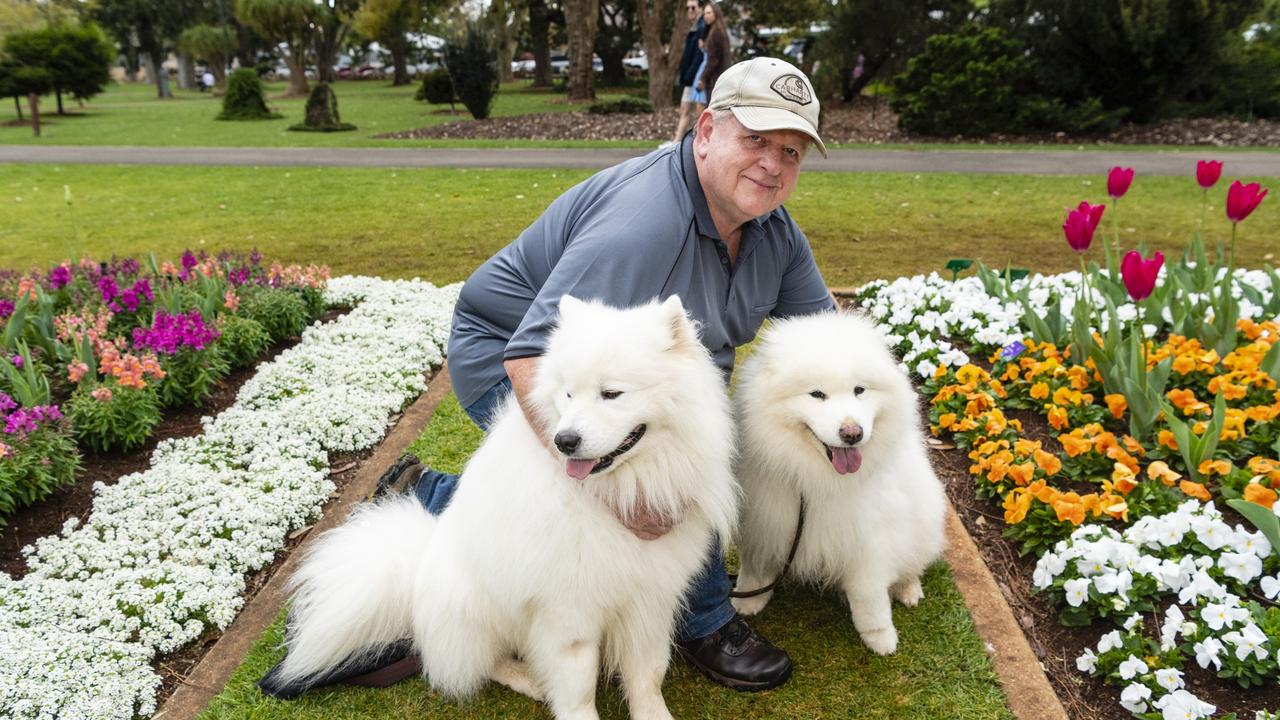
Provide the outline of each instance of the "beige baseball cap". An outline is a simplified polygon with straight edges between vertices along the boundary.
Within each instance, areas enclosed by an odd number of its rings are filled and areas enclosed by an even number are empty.
[[[760,131],[789,130],[801,132],[810,136],[825,159],[827,151],[818,131],[820,105],[811,83],[802,71],[786,61],[768,57],[758,57],[732,65],[717,80],[708,104],[709,110],[729,109],[745,128]]]

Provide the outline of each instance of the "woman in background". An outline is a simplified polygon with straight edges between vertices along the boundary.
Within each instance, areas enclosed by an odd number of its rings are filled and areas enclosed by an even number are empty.
[[[716,2],[707,2],[703,11],[703,17],[706,27],[703,42],[704,57],[695,80],[693,98],[697,104],[697,112],[704,110],[717,80],[730,63],[731,48],[722,10]]]

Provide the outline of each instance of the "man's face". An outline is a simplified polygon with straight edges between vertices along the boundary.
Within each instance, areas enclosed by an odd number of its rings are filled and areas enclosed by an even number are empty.
[[[701,9],[697,0],[687,0],[686,5],[686,10],[688,18],[692,21],[696,20]]]
[[[801,164],[810,141],[809,135],[790,130],[756,131],[744,128],[731,113],[716,121],[711,111],[705,111],[699,118],[695,140],[695,153],[698,159],[698,175],[709,205],[721,218],[737,225],[770,212],[784,203],[796,187]]]

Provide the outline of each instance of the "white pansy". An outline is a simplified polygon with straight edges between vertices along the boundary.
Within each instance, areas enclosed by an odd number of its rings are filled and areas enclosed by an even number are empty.
[[[1122,626],[1125,630],[1132,633],[1135,627],[1137,627],[1142,624],[1143,620],[1142,616],[1138,613],[1134,613],[1125,620]]]
[[[1238,524],[1236,530],[1236,542],[1233,547],[1237,553],[1250,553],[1264,559],[1270,556],[1272,552],[1272,548],[1264,533],[1260,531],[1248,531]]]
[[[1162,720],[1197,720],[1210,717],[1216,712],[1216,706],[1202,701],[1193,694],[1184,689],[1178,689],[1158,699],[1154,704],[1161,712]]]
[[[1152,694],[1151,690],[1147,687],[1139,683],[1133,683],[1125,687],[1121,694],[1120,703],[1125,709],[1133,713],[1139,713],[1146,712],[1149,706],[1148,703]]]
[[[1212,630],[1217,631],[1235,626],[1249,617],[1249,611],[1243,608],[1226,602],[1210,602],[1205,605],[1201,612],[1201,618]]]
[[[1182,672],[1175,668],[1163,668],[1155,671],[1156,682],[1167,691],[1172,692],[1185,687],[1185,683]]]
[[[1033,582],[1037,590],[1041,590],[1051,585],[1054,579],[1064,571],[1066,566],[1066,560],[1053,552],[1048,552],[1039,559],[1033,572]]]
[[[381,440],[390,418],[425,388],[424,371],[442,360],[458,286],[440,289],[422,282],[343,277],[329,281],[326,300],[356,307],[334,322],[305,329],[300,343],[259,366],[254,377],[242,386],[235,404],[215,418],[203,418],[201,436],[162,441],[154,450],[148,470],[122,477],[114,485],[96,484],[93,510],[86,522],[67,522],[59,534],[39,539],[26,550],[29,572],[18,581],[0,573],[0,716],[18,718],[131,718],[153,714],[159,678],[151,669],[152,658],[229,625],[244,603],[245,575],[269,565],[291,531],[311,523],[335,488],[327,473],[329,453],[367,449]]]
[[[1199,666],[1206,669],[1211,663],[1215,668],[1215,670],[1221,670],[1221,662],[1220,655],[1226,647],[1216,637],[1210,636],[1203,640],[1194,644],[1193,649],[1196,654],[1196,661]]]
[[[1082,672],[1091,673],[1095,672],[1097,663],[1097,657],[1092,649],[1086,648],[1084,652],[1076,659],[1076,667]]]
[[[1237,659],[1243,661],[1252,655],[1258,660],[1263,660],[1268,656],[1268,651],[1264,646],[1267,642],[1267,637],[1255,624],[1249,623],[1239,631],[1233,631],[1223,635],[1223,640],[1235,647],[1235,655]]]
[[[1121,662],[1118,668],[1118,672],[1121,678],[1126,680],[1130,680],[1139,675],[1147,673],[1149,669],[1146,663],[1141,659],[1131,654],[1127,659]]]
[[[1079,607],[1088,599],[1088,590],[1091,582],[1089,578],[1078,578],[1069,580],[1064,583],[1064,588],[1067,603],[1073,607]]]
[[[1263,593],[1266,598],[1270,600],[1275,600],[1280,593],[1280,575],[1275,576],[1266,576],[1261,579],[1260,584]]]
[[[1112,630],[1101,637],[1097,647],[1099,653],[1106,653],[1123,645],[1123,640],[1118,630]]]
[[[1217,563],[1225,575],[1246,584],[1262,574],[1262,560],[1252,552],[1226,552],[1219,556]]]

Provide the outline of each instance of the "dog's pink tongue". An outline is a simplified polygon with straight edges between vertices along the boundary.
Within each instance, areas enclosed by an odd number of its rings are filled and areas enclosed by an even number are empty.
[[[586,478],[594,467],[597,462],[593,459],[580,459],[568,458],[566,464],[566,471],[568,475],[578,480],[582,480]]]
[[[831,460],[835,470],[841,474],[847,474],[855,472],[859,469],[861,462],[861,457],[860,452],[857,448],[831,447]]]

